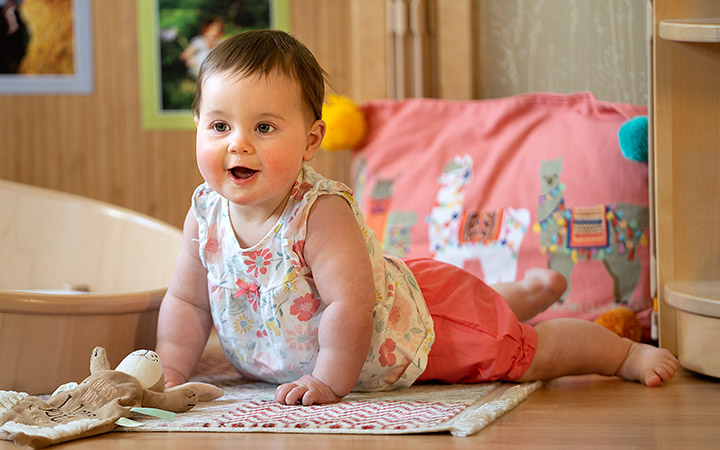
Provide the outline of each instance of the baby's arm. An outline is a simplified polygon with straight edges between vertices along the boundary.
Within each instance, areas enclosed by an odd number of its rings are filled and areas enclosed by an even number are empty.
[[[159,315],[156,350],[162,363],[167,387],[186,382],[189,378],[203,351],[212,326],[212,319],[210,314],[207,287],[207,273],[199,257],[198,242],[198,225],[190,211],[185,220],[183,232],[183,243],[168,290],[161,304]]]
[[[349,393],[357,381],[370,347],[373,329],[372,313],[376,296],[371,265],[365,240],[351,208],[343,198],[336,196],[322,196],[314,205],[309,216],[304,256],[311,270],[322,301],[327,306],[320,321],[319,336],[319,353],[312,375],[305,375],[294,382],[281,385],[276,392],[276,401],[285,404],[294,404],[301,402],[306,405],[336,402]]]

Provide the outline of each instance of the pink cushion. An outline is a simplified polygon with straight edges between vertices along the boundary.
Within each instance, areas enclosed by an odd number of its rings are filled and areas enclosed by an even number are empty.
[[[475,273],[490,283],[519,279],[528,268],[553,266],[566,272],[571,286],[564,299],[536,318],[535,322],[552,317],[579,317],[591,320],[620,301],[641,314],[647,329],[651,300],[650,295],[648,233],[648,165],[626,159],[618,147],[617,129],[630,117],[647,114],[646,107],[600,101],[589,93],[565,94],[534,93],[505,98],[473,101],[449,101],[433,99],[383,100],[363,104],[368,122],[368,135],[354,157],[353,177],[357,199],[388,252],[403,257],[430,256],[451,262]],[[564,207],[557,202],[564,195]]]

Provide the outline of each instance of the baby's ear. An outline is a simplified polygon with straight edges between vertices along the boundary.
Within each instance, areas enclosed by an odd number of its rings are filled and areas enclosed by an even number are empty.
[[[304,158],[305,161],[309,161],[320,148],[326,131],[326,125],[324,121],[318,118],[311,126],[307,137]]]

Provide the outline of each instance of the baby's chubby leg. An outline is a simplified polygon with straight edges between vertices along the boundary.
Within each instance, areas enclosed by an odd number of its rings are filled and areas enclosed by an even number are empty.
[[[520,321],[526,321],[543,311],[556,302],[567,288],[567,281],[559,272],[544,268],[533,268],[526,271],[523,279],[515,282],[509,282],[499,283],[491,286],[503,297]]]
[[[607,329],[592,322],[578,319],[553,319],[538,324],[535,328],[538,333],[538,342],[535,357],[527,370],[517,381],[544,380],[566,375],[575,375],[595,373],[610,376],[617,375],[627,380],[638,381],[649,386],[658,386],[662,383],[670,381],[678,367],[678,361],[668,350],[634,342],[619,336]]]

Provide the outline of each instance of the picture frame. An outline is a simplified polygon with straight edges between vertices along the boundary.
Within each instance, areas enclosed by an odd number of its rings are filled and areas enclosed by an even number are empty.
[[[71,0],[71,14],[65,19],[59,20],[71,20],[72,38],[72,73],[51,73],[45,70],[35,73],[0,73],[0,95],[53,94],[89,94],[93,92],[94,84],[91,8],[91,0]],[[43,36],[39,33],[35,36],[30,34],[26,57],[30,55],[34,39],[45,38],[45,44],[48,40],[59,38]],[[22,7],[17,14],[27,12]],[[25,21],[30,22],[32,17],[25,17]],[[59,18],[55,17],[51,20],[57,22]]]
[[[190,91],[187,80],[181,81],[184,86],[181,100],[163,98],[168,96],[168,76],[162,68],[163,64],[167,65],[167,55],[161,55],[161,40],[166,43],[173,40],[188,44],[191,38],[187,36],[179,36],[177,32],[171,29],[161,29],[160,22],[160,0],[137,0],[137,7],[140,83],[142,126],[146,129],[172,129],[179,130],[195,128],[190,106],[189,96],[194,96],[194,80]],[[254,2],[267,2],[269,20],[266,24],[258,23],[257,27],[279,29],[289,31],[289,0],[254,0]],[[209,7],[228,0],[205,0]],[[186,107],[178,107],[170,102],[183,103]],[[174,42],[176,47],[182,43]]]

